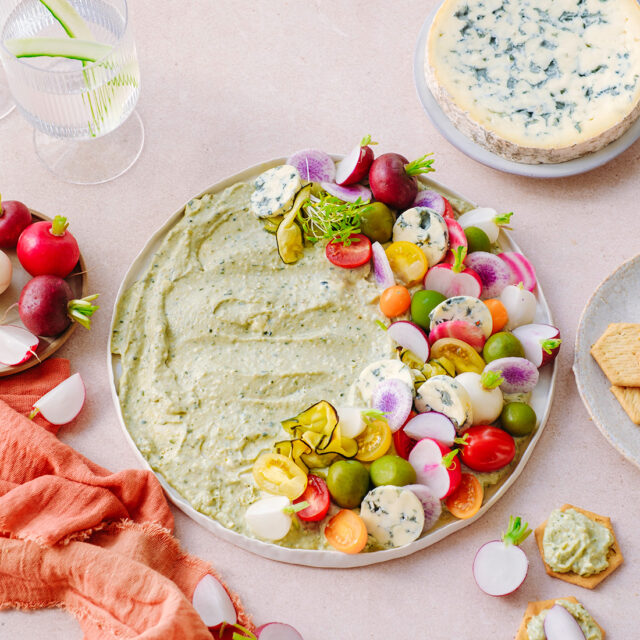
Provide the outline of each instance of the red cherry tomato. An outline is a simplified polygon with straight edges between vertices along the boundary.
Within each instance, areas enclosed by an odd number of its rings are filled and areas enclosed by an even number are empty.
[[[491,472],[502,468],[511,462],[515,456],[515,442],[511,435],[499,428],[491,426],[479,425],[467,429],[461,437],[466,437],[467,443],[461,447],[461,456],[463,463],[473,470],[483,472]]]
[[[298,512],[297,515],[300,519],[306,522],[315,522],[323,519],[327,513],[330,505],[330,495],[325,481],[320,477],[310,474],[308,477],[307,487],[302,495],[292,502],[295,504],[305,501],[309,503],[308,507]]]
[[[350,236],[350,243],[347,247],[344,243],[338,242],[329,242],[326,247],[325,253],[328,260],[335,265],[344,268],[355,268],[364,265],[371,259],[372,250],[371,241],[364,235],[359,233]]]
[[[395,450],[398,455],[408,461],[409,454],[417,442],[404,433],[404,424],[403,427],[393,433],[393,441]],[[405,422],[405,424],[418,414],[412,410]]]
[[[443,199],[445,203],[445,209],[443,215],[444,218],[450,218],[455,220],[456,217],[451,204],[450,203],[447,199],[443,197]]]

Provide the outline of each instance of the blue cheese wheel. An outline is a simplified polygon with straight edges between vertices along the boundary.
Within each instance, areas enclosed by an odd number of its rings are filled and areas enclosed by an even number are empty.
[[[265,218],[280,215],[291,208],[296,195],[303,185],[299,172],[295,167],[288,165],[281,165],[268,170],[257,177],[254,183],[255,189],[251,196],[250,203],[250,208],[256,217]]]
[[[438,375],[430,378],[418,388],[415,403],[416,408],[420,413],[434,411],[446,415],[452,422],[458,432],[473,423],[472,403],[468,393],[462,385],[454,379],[445,375]]]
[[[400,487],[386,485],[377,487],[369,492],[362,501],[360,513],[368,532],[382,547],[398,547],[406,545],[418,538],[423,530],[424,522],[424,510],[420,501],[411,490]]]
[[[356,383],[355,387],[365,405],[370,406],[371,400],[375,389],[380,382],[389,379],[397,379],[404,383],[410,388],[413,394],[414,389],[413,378],[411,369],[399,360],[389,359],[376,361],[365,368],[361,373]]]
[[[449,247],[449,235],[448,228],[444,219],[440,214],[426,207],[414,207],[403,212],[397,219],[393,227],[393,241],[409,241],[420,247],[427,258],[429,267],[439,263],[444,257]]]
[[[477,298],[469,296],[458,296],[447,299],[434,308],[430,314],[430,329],[444,322],[455,320],[463,320],[481,329],[486,339],[491,335],[493,327],[493,322],[491,314],[488,308],[482,301]]]

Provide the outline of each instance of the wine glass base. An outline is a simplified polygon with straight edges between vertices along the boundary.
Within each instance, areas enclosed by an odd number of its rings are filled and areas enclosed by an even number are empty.
[[[135,110],[124,123],[110,133],[94,139],[78,140],[59,138],[46,135],[38,130],[34,130],[34,144],[36,153],[41,161],[50,172],[63,181],[75,184],[99,184],[115,179],[130,169],[140,156],[144,142],[144,127],[138,114]]]

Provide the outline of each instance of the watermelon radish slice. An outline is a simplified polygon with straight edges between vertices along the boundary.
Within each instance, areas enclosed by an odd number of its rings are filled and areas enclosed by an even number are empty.
[[[476,251],[465,257],[465,264],[475,272],[480,278],[482,285],[482,299],[487,299],[494,298],[500,295],[504,288],[512,283],[512,275],[511,271],[504,261],[494,254],[480,251]]]
[[[328,193],[346,202],[354,203],[359,201],[363,203],[371,200],[372,195],[370,189],[362,185],[356,184],[349,186],[342,186],[332,182],[320,182],[322,188]]]
[[[526,358],[512,357],[506,357],[494,360],[487,364],[484,371],[491,371],[500,372],[504,380],[500,385],[500,389],[505,393],[527,393],[533,390],[538,381],[539,376],[538,367]]]
[[[415,440],[421,440],[425,438],[430,438],[437,441],[443,445],[448,447],[452,447],[457,436],[455,427],[449,418],[442,413],[434,412],[428,412],[419,414],[407,422],[403,429],[406,435]]]
[[[504,262],[511,272],[511,280],[509,284],[517,285],[521,282],[526,290],[530,291],[534,291],[537,283],[535,270],[533,266],[527,258],[523,254],[515,252],[505,252],[497,255]]]
[[[50,423],[56,425],[61,425],[69,423],[78,415],[84,404],[86,393],[85,387],[79,372],[71,376],[59,384],[35,402],[33,406],[34,408],[29,417],[32,418],[39,412]]]
[[[403,382],[394,378],[388,378],[378,383],[372,395],[372,407],[377,410],[383,412],[388,423],[392,433],[400,429],[406,421],[413,407],[413,394],[411,389]]]
[[[548,612],[545,617],[543,624],[544,633],[547,640],[585,640],[584,632],[577,621],[570,612],[561,605],[555,604]]]
[[[521,343],[524,349],[526,358],[539,368],[553,361],[557,355],[562,341],[559,330],[551,325],[543,324],[527,324],[515,328],[511,331],[518,339]]]
[[[435,326],[429,333],[429,343],[432,345],[441,338],[455,338],[468,344],[477,351],[481,351],[486,341],[486,338],[482,329],[463,320],[446,321]]]
[[[364,137],[358,146],[356,147],[338,163],[336,170],[335,181],[338,185],[345,186],[357,183],[366,176],[374,159],[374,153],[369,145],[373,145],[378,144],[371,141],[371,136],[369,135]]]
[[[423,527],[423,532],[430,530],[437,522],[442,512],[442,503],[433,494],[427,486],[420,484],[414,484],[410,485],[406,485],[402,488],[412,491],[418,498],[423,506],[425,519]]]
[[[372,245],[372,256],[374,276],[377,284],[379,288],[384,289],[395,285],[395,277],[384,249],[380,243],[376,241]]]
[[[13,366],[18,365],[28,360],[34,355],[39,343],[39,338],[28,331],[24,328],[12,325],[0,326],[0,363],[4,365]]]
[[[427,337],[423,330],[417,325],[408,321],[398,321],[391,324],[387,330],[388,334],[397,344],[410,351],[421,361],[426,362],[429,358],[430,349]]]
[[[231,624],[235,624],[237,620],[237,616],[235,608],[228,594],[220,582],[210,574],[206,574],[198,583],[195,588],[192,599],[192,605],[198,613],[207,627],[215,627],[225,622]]]
[[[456,459],[457,449],[451,450],[432,439],[426,438],[419,441],[409,455],[409,462],[416,472],[417,482],[428,487],[437,499],[442,500],[449,496],[457,487],[461,480],[461,469],[460,462]]]
[[[336,174],[336,170],[334,162],[330,156],[323,151],[312,149],[306,149],[297,152],[287,159],[286,164],[293,166],[297,169],[302,179],[311,182],[333,182]]]
[[[413,206],[427,207],[441,215],[444,215],[445,209],[445,200],[440,194],[432,190],[423,190],[418,192],[414,201]]]

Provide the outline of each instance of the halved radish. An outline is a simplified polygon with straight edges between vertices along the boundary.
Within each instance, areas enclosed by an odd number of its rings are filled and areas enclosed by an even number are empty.
[[[421,440],[425,438],[430,438],[439,442],[443,445],[449,447],[453,446],[456,435],[456,430],[454,425],[450,419],[442,413],[434,412],[428,412],[417,415],[406,423],[403,430],[406,435],[416,440]]]
[[[539,375],[538,368],[526,358],[512,357],[506,357],[494,360],[486,365],[485,371],[492,371],[499,372],[504,379],[499,388],[505,393],[526,393],[532,391],[538,381]]]
[[[483,330],[479,327],[471,324],[463,320],[450,320],[437,325],[429,332],[429,341],[431,345],[443,338],[454,338],[464,341],[476,350],[480,352],[485,344],[486,340]]]
[[[255,536],[264,540],[273,541],[279,540],[286,536],[290,529],[292,524],[292,519],[290,513],[291,502],[286,496],[278,495],[274,495],[259,499],[248,507],[245,513],[245,518],[247,525]]]
[[[69,423],[78,415],[84,404],[86,395],[85,387],[79,372],[71,376],[59,384],[35,402],[30,417],[34,417],[39,411],[49,423],[56,425],[61,425]]]
[[[504,261],[494,254],[480,251],[475,251],[468,255],[465,260],[465,264],[477,274],[482,284],[482,299],[489,299],[499,296],[504,289],[512,283],[512,276],[510,270]]]
[[[333,182],[336,174],[336,170],[334,162],[328,154],[320,150],[310,149],[306,149],[297,152],[287,159],[286,164],[295,167],[303,180],[313,182]]]
[[[273,622],[262,625],[256,629],[256,636],[258,640],[304,640],[300,633],[291,626],[287,624],[279,622]]]
[[[423,532],[427,531],[433,527],[439,519],[442,512],[442,505],[440,500],[436,498],[429,488],[422,484],[414,484],[410,485],[406,485],[402,488],[412,491],[420,501],[423,507],[425,521],[424,519]]]
[[[389,326],[387,331],[389,336],[402,347],[409,350],[421,361],[426,362],[429,358],[429,343],[426,335],[422,329],[417,325],[408,321],[398,321],[393,323]]]
[[[511,275],[511,283],[516,285],[520,283],[529,291],[533,291],[536,287],[537,282],[535,270],[533,266],[527,258],[523,254],[515,252],[504,252],[497,255],[506,264],[510,271]]]
[[[397,431],[405,422],[411,411],[413,404],[413,394],[411,389],[403,382],[397,379],[392,378],[388,378],[378,383],[373,393],[372,400],[372,407],[377,410],[383,412],[392,432]]]
[[[461,471],[460,462],[456,459],[457,449],[452,450],[431,438],[426,438],[419,441],[410,453],[408,460],[416,472],[417,482],[428,487],[437,499],[441,500],[447,497],[456,489],[461,479]]]
[[[495,540],[487,543],[478,550],[473,563],[473,573],[475,581],[482,591],[492,596],[503,596],[514,592],[524,581],[527,575],[529,562],[527,556],[518,546],[531,532],[527,524],[522,522],[520,517],[515,518],[511,515],[508,530],[503,535],[501,540]]]
[[[335,182],[339,185],[345,186],[357,183],[366,176],[374,159],[374,153],[369,145],[373,145],[378,144],[371,141],[371,136],[367,135],[361,140],[360,144],[339,162],[336,169]]]
[[[464,295],[470,296],[476,298],[480,298],[483,288],[483,284],[478,274],[472,269],[466,268],[462,265],[460,260],[456,257],[454,260],[454,264],[444,263],[437,264],[429,269],[426,274],[423,281],[425,289],[439,292],[449,298]],[[466,249],[460,246],[456,256],[462,256]]]
[[[362,413],[365,409],[349,407],[340,407],[335,409],[338,415],[341,436],[348,438],[355,438],[365,430],[366,426]]]
[[[512,332],[520,341],[524,349],[526,358],[539,368],[553,361],[557,355],[562,341],[559,330],[551,325],[543,324],[527,324],[515,328]]]
[[[215,627],[225,622],[231,624],[235,624],[237,620],[237,616],[235,608],[227,592],[219,581],[211,575],[207,573],[198,583],[195,588],[192,599],[192,604],[194,608],[200,616],[207,627]]]
[[[343,186],[330,182],[320,182],[322,188],[328,193],[346,202],[355,203],[359,201],[363,203],[370,201],[372,197],[371,190],[362,185],[356,184],[348,186]]]
[[[457,220],[464,229],[473,226],[482,229],[488,236],[490,242],[495,243],[499,234],[500,227],[508,225],[511,217],[514,213],[498,214],[495,209],[484,207],[480,207],[467,212],[461,215]]]
[[[377,284],[381,289],[386,289],[395,285],[395,277],[387,256],[385,250],[379,242],[374,242],[372,245],[372,256],[374,276]]]
[[[500,416],[504,403],[502,390],[498,388],[503,381],[501,374],[490,371],[486,371],[481,374],[473,372],[464,372],[457,375],[455,379],[467,390],[472,404],[473,425],[491,424]]]
[[[545,617],[543,624],[544,632],[547,640],[585,640],[584,632],[577,621],[570,612],[561,605],[555,604],[548,612]]]
[[[12,366],[20,364],[28,360],[34,355],[39,343],[39,338],[22,327],[11,325],[0,326],[0,363],[5,365]]]
[[[445,200],[438,192],[431,190],[420,190],[417,194],[413,203],[413,206],[427,207],[443,216],[445,212]]]
[[[502,292],[499,298],[506,310],[508,315],[508,320],[505,328],[511,331],[517,327],[532,323],[535,316],[537,305],[537,301],[535,295],[520,285],[508,285]]]

